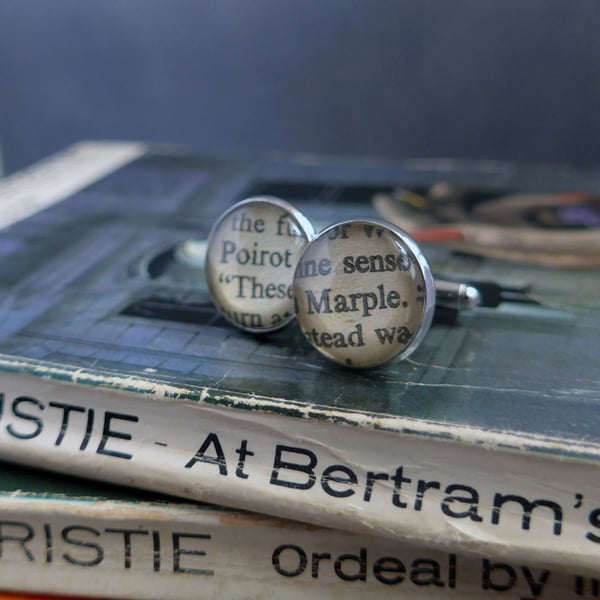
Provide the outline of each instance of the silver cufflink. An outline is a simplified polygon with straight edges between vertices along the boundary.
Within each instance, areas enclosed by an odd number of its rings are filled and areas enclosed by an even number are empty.
[[[435,281],[428,263],[416,242],[404,231],[386,221],[368,218],[347,220],[328,227],[317,235],[308,219],[287,202],[274,197],[255,197],[237,203],[224,213],[214,225],[209,236],[205,269],[210,293],[216,306],[228,321],[247,332],[264,333],[280,329],[296,317],[306,339],[321,353],[338,364],[355,368],[372,368],[407,357],[418,347],[431,325],[436,306],[456,310],[476,307],[480,300],[477,289],[463,283],[440,280]]]
[[[314,228],[306,217],[287,202],[274,197],[253,197],[237,203],[222,214],[212,228],[208,238],[205,270],[209,292],[218,309],[228,321],[247,332],[258,333],[272,332],[285,326],[294,318],[294,304],[292,290],[293,274],[302,251],[314,234]]]

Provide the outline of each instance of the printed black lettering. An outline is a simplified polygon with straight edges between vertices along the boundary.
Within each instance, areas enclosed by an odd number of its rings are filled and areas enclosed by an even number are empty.
[[[373,231],[375,228],[373,225],[365,224],[364,223],[363,228],[364,232],[366,236],[366,237],[371,238],[372,236]],[[379,226],[376,230],[377,236],[381,238],[383,231]]]
[[[253,219],[247,216],[245,212],[243,212],[239,215],[235,213],[232,217],[232,231],[253,233],[252,232],[260,233],[264,232],[265,224],[264,220],[260,218]]]
[[[305,570],[308,562],[306,553],[300,546],[289,544],[283,544],[275,548],[272,555],[272,564],[277,573],[285,577],[295,577],[302,574]],[[298,563],[296,569],[286,569],[281,566],[281,554],[286,551],[290,551],[296,554]]]
[[[439,564],[437,561],[430,559],[415,559],[411,566],[410,577],[410,581],[417,586],[422,586],[433,585],[439,587],[443,587],[444,583],[441,577],[441,569]]]
[[[370,255],[368,259],[369,261],[369,272],[385,272],[384,263],[384,257],[381,255]]]
[[[267,299],[277,298],[281,299],[286,298],[292,298],[292,286],[284,284],[265,283],[261,283],[256,276],[252,276],[235,274],[230,276],[230,280],[233,282],[237,281],[237,298],[249,298],[258,299],[269,298]],[[257,313],[240,313],[243,315]]]
[[[51,402],[47,403],[49,407],[61,409],[62,411],[62,418],[61,427],[58,435],[55,441],[55,446],[60,446],[67,432],[68,427],[69,423],[69,417],[71,412],[77,412],[84,413],[86,409],[80,406],[71,405],[57,402]]]
[[[515,495],[504,495],[497,492],[494,497],[492,517],[491,522],[496,525],[500,523],[500,517],[502,506],[507,502],[511,502],[520,504],[523,510],[522,522],[521,526],[523,530],[530,530],[531,516],[535,508],[540,507],[546,508],[552,511],[554,515],[553,535],[561,535],[563,512],[561,506],[555,502],[548,500],[541,499],[530,501],[521,496]]]
[[[414,504],[414,510],[419,511],[421,510],[425,493],[429,489],[440,489],[440,482],[436,481],[429,481],[419,480],[417,484],[417,491]]]
[[[401,344],[406,344],[412,337],[412,333],[405,325],[400,327],[382,328],[375,328],[374,331],[381,345],[394,343],[394,340]]]
[[[251,248],[238,248],[234,242],[229,240],[222,241],[222,248],[220,264],[228,264],[232,261],[241,266],[249,265],[253,266],[278,268],[282,266],[286,268],[290,269],[294,266],[292,262],[292,251],[288,249],[283,252],[275,250],[259,249],[258,242],[254,242]]]
[[[119,420],[137,423],[140,419],[136,416],[122,413],[118,413],[107,411],[104,416],[104,420],[102,433],[102,437],[96,452],[100,454],[128,460],[131,460],[132,454],[106,448],[109,438],[117,439],[127,441],[133,439],[131,434],[113,430],[111,428],[111,424],[112,420]]]
[[[479,496],[478,491],[469,486],[458,484],[451,484],[445,488],[445,493],[450,495],[446,496],[442,502],[441,506],[442,512],[448,516],[455,518],[469,518],[475,522],[480,522],[484,519],[478,514]],[[458,503],[463,503],[468,505],[468,510],[458,512],[452,508]],[[460,491],[469,494],[469,496],[463,496],[451,495]]]
[[[517,581],[517,575],[515,570],[511,565],[504,563],[492,563],[487,559],[483,559],[482,568],[482,589],[486,590],[490,589],[496,591],[506,591],[513,588]],[[498,578],[503,579],[498,582]]]
[[[365,345],[362,324],[358,323],[355,328],[347,333],[347,339],[344,333],[340,332],[317,332],[315,328],[310,331],[303,331],[304,335],[309,339],[318,347],[347,347],[351,346],[358,347]]]
[[[332,312],[330,307],[329,294],[331,290],[329,288],[325,288],[321,293],[320,300],[319,298],[318,302],[313,293],[312,290],[306,290],[306,294],[308,305],[307,314],[322,313],[330,313]]]
[[[239,478],[246,479],[250,476],[244,472],[245,461],[247,456],[254,456],[254,452],[252,452],[247,449],[247,440],[242,440],[239,448],[235,450],[238,455],[239,453],[239,458],[236,470],[236,476]]]
[[[292,222],[287,214],[288,213],[284,213],[278,218],[277,225],[277,236],[287,235],[289,237],[298,237],[303,236],[297,225]]]
[[[369,271],[369,260],[367,256],[358,256],[355,260],[355,266],[356,270],[360,273],[365,273]]]
[[[343,272],[347,274],[351,274],[355,272],[354,257],[352,256],[347,256],[343,258],[342,263],[344,267]]]
[[[78,558],[67,552],[63,553],[63,558],[71,564],[83,567],[92,567],[101,563],[104,558],[104,552],[103,547],[95,543],[76,538],[73,534],[77,535],[78,533],[89,534],[97,538],[101,535],[99,531],[90,527],[73,525],[64,528],[61,532],[61,537],[66,544],[80,548],[84,548],[94,551],[93,557],[88,559]]]
[[[406,569],[404,563],[395,557],[381,557],[374,562],[373,569],[373,573],[376,579],[382,583],[389,585],[394,585],[402,582],[405,578]]]
[[[385,256],[385,270],[388,271],[393,271],[395,270],[397,265],[396,258],[394,255],[389,254]]]
[[[232,311],[226,311],[227,316],[231,319],[244,326],[258,328],[262,327],[262,319],[260,314],[256,313],[251,313]]]
[[[13,424],[9,424],[6,429],[9,434],[14,437],[20,439],[32,439],[38,436],[43,430],[43,423],[40,417],[23,411],[22,408],[29,406],[36,407],[38,411],[44,410],[44,405],[37,399],[25,396],[19,396],[13,400],[11,408],[12,414],[16,417],[30,423],[34,424],[35,428],[31,431],[22,432],[16,430]]]
[[[319,574],[319,566],[321,560],[331,560],[331,553],[313,553],[311,559],[312,557],[311,564],[311,578],[318,578]]]
[[[193,534],[174,532],[172,533],[173,553],[173,571],[176,573],[183,573],[207,576],[213,576],[215,572],[211,569],[201,569],[181,566],[181,556],[206,556],[205,550],[182,548],[180,543],[182,539],[187,539],[210,540],[212,536],[207,534]]]
[[[105,533],[114,533],[123,535],[124,551],[124,569],[130,569],[132,564],[132,535],[141,535],[145,536],[149,534],[149,532],[145,530],[134,529],[106,528]]]
[[[323,472],[321,479],[321,485],[323,489],[328,495],[339,498],[348,497],[356,493],[350,486],[343,490],[336,490],[331,487],[331,483],[337,483],[349,485],[356,485],[358,481],[356,474],[350,468],[343,465],[333,465],[326,468]],[[335,473],[341,473],[344,475],[341,476]]]
[[[222,254],[220,262],[224,264],[228,263],[228,256],[234,252],[236,248],[236,246],[233,241],[225,240],[222,246]]]
[[[86,450],[90,440],[93,429],[95,413],[94,409],[90,408],[88,411],[85,430],[84,436],[79,448],[80,452]]]
[[[312,488],[316,480],[314,469],[317,464],[317,458],[315,454],[309,450],[283,445],[276,445],[274,462],[270,480],[270,484],[285,487],[296,489],[305,490]],[[284,469],[308,475],[305,482],[299,482],[286,480],[281,478],[280,470]],[[294,454],[308,458],[307,464],[301,464],[289,462],[282,459],[283,453]]]
[[[534,578],[533,574],[530,568],[526,566],[521,566],[521,570],[534,597],[538,597],[541,596],[550,576],[550,571],[544,569],[540,571],[538,578]]]
[[[348,239],[348,235],[347,230],[351,227],[351,223],[343,223],[345,224],[338,225],[334,227],[329,231],[328,235],[328,239]]]
[[[334,299],[334,312],[338,313],[345,312],[349,312],[351,309],[348,304],[346,296],[342,295],[335,295],[333,301]]]
[[[394,489],[392,497],[392,503],[396,506],[400,508],[407,508],[407,503],[401,500],[400,497],[401,492],[403,483],[410,483],[412,480],[403,476],[403,465],[397,468],[395,475],[391,478],[394,483]]]
[[[46,523],[44,525],[45,551],[46,549],[46,563],[51,564],[53,561],[53,537],[52,530],[50,524]]]
[[[389,328],[379,328],[373,329],[378,339],[380,344],[393,344],[396,331],[396,327]]]
[[[448,575],[448,588],[455,588],[457,579],[457,555],[453,553],[449,554]]]
[[[385,308],[385,306],[378,305],[378,298],[376,293],[372,292],[366,292],[362,294],[362,316],[366,317],[371,315],[375,308]]]
[[[592,510],[588,519],[590,524],[596,529],[600,529],[600,508]],[[590,532],[585,535],[587,539],[595,543],[600,543],[600,535]]]
[[[221,445],[219,438],[216,433],[211,433],[206,438],[194,456],[185,464],[185,468],[190,468],[198,462],[202,462],[217,466],[219,470],[220,475],[227,476],[228,472],[227,467],[226,458]],[[214,456],[208,456],[205,454],[210,446],[212,446],[216,455]]]
[[[331,270],[331,261],[327,258],[323,258],[318,261],[314,259],[309,259],[298,262],[294,276],[296,279],[330,275]]]
[[[387,297],[387,303],[390,309],[394,309],[398,308],[401,304],[399,291],[394,290],[389,290]],[[383,290],[383,285],[381,285],[377,288]]]
[[[401,254],[396,255],[390,254],[385,255],[371,255],[345,256],[342,260],[344,274],[350,274],[357,272],[362,274],[371,272],[372,273],[392,272],[397,270],[402,271],[409,270],[411,262],[407,255]]]
[[[367,555],[367,551],[365,547],[361,547],[358,555],[352,554],[344,554],[339,556],[334,563],[334,570],[337,576],[346,581],[366,581]],[[347,566],[349,564],[353,564],[355,572],[347,573],[343,567]]]
[[[34,538],[34,529],[28,524],[23,522],[13,521],[0,521],[0,558],[4,558],[5,554],[5,545],[8,543],[16,543],[21,549],[29,562],[34,562],[34,556],[26,544]]]
[[[371,498],[374,484],[375,481],[389,481],[389,473],[375,473],[370,471],[367,473],[365,489],[363,499],[365,502],[369,502]]]
[[[161,549],[160,536],[159,531],[152,531],[153,551],[153,572],[160,572],[161,566]]]
[[[401,302],[399,291],[393,290],[386,290],[384,284],[380,284],[372,291],[367,291],[345,294],[334,294],[333,299],[333,310],[330,295],[332,289],[326,288],[321,291],[319,297],[311,290],[304,290],[307,303],[307,314],[360,312],[363,317],[370,317],[375,310],[385,310],[389,308],[408,307],[407,301]],[[381,344],[391,343],[396,335],[399,342],[406,343],[411,336],[410,332],[405,326],[375,330]]]

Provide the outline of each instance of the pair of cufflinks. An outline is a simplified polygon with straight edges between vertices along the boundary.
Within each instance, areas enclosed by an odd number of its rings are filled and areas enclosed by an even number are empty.
[[[319,352],[341,365],[357,368],[372,368],[408,356],[418,347],[431,325],[436,301],[436,286],[428,263],[418,246],[406,232],[383,220],[366,218],[346,220],[330,226],[317,234],[309,220],[289,203],[275,197],[253,197],[235,204],[218,219],[209,235],[205,268],[209,291],[216,306],[229,322],[247,332],[266,333],[280,329],[296,318],[305,337]],[[463,292],[469,304],[477,305],[477,291],[472,288]]]

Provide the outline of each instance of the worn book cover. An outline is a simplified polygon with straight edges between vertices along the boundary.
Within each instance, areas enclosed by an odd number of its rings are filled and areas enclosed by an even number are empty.
[[[594,575],[600,558],[600,429],[598,425],[600,276],[596,267],[599,172],[475,162],[350,160],[309,156],[277,157],[252,163],[200,158],[176,149],[127,144],[84,144],[0,184],[3,230],[0,236],[0,401],[0,455],[4,459],[196,499],[443,548],[459,544],[465,553],[494,555]],[[294,204],[320,229],[343,218],[361,216],[391,219],[413,232],[437,274],[481,286],[483,305],[467,313],[438,319],[411,358],[376,369],[355,371],[330,363],[308,344],[296,324],[267,335],[243,333],[218,314],[209,298],[203,269],[207,235],[218,216],[235,201],[254,195],[276,196]],[[507,203],[525,224],[497,222],[498,209],[483,210],[483,201]],[[524,243],[533,227],[537,233],[535,250]],[[565,249],[561,235],[573,240]]]
[[[524,562],[501,560],[489,555],[478,557],[464,556],[459,545],[446,552],[398,541],[331,529],[204,504],[194,504],[173,498],[0,463],[0,598],[8,600],[7,590],[24,593],[66,594],[70,597],[174,599],[223,598],[258,599],[271,598],[342,598],[418,598],[422,599],[532,597],[560,600],[599,596],[600,580],[572,573],[556,572]]]

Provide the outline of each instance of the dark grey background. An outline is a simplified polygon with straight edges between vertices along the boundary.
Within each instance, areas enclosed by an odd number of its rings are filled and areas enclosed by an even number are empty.
[[[488,1],[476,0],[409,2],[402,0],[222,0],[218,1],[150,0],[0,0],[0,134],[6,171],[16,170],[77,140],[99,138],[152,140],[185,143],[204,153],[250,155],[276,150],[419,157],[444,156],[587,164],[600,163],[600,4],[595,1],[523,0]]]

